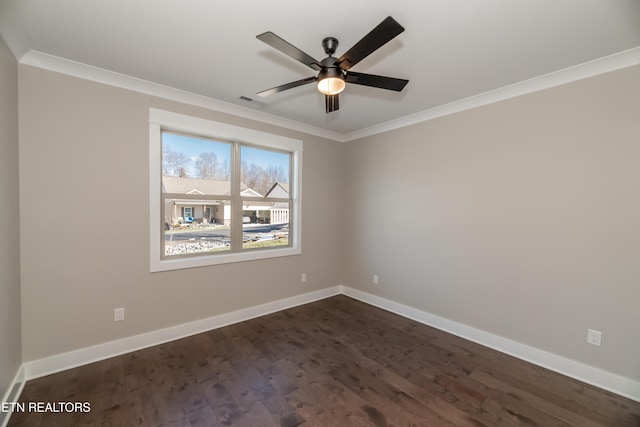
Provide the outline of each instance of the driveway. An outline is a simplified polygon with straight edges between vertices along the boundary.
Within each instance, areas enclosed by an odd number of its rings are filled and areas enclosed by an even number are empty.
[[[178,230],[171,233],[165,233],[165,242],[183,243],[206,240],[223,241],[228,242],[230,239],[230,230],[227,228],[204,228],[202,229],[190,229],[182,231]],[[288,233],[288,224],[247,224],[242,226],[244,231],[243,240],[252,240],[257,239],[264,235],[276,232],[281,233]]]

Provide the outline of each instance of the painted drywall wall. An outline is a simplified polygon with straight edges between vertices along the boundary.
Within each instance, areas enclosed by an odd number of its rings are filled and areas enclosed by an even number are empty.
[[[341,144],[287,130],[23,65],[20,69],[20,154],[24,362],[251,306],[341,283],[634,379],[638,379],[639,346],[632,326],[639,323],[636,255],[639,249],[637,171],[639,129],[634,120],[638,106],[638,66],[346,144]],[[149,107],[161,108],[305,140],[303,227],[303,256],[153,274],[148,273],[147,122]],[[604,331],[602,348],[586,345],[586,328]],[[126,322],[113,323],[113,307],[127,307]],[[128,216],[115,216],[117,203],[130,209]],[[371,285],[372,273],[380,276],[380,286]],[[300,272],[307,272],[308,284],[300,285]]]
[[[4,225],[0,241],[0,397],[5,396],[21,364],[21,313],[20,309],[19,232],[18,143],[18,69],[17,62],[2,39],[0,37],[0,224]]]
[[[211,111],[28,66],[20,65],[20,158],[23,320],[23,358],[25,362],[228,312],[340,284],[338,240],[340,233],[335,206],[339,206],[342,181],[341,144],[228,115]],[[302,255],[281,258],[157,273],[149,273],[148,122],[150,106],[300,139],[304,142],[302,187],[303,191]],[[122,322],[113,322],[113,309],[125,307],[126,319]],[[301,273],[307,273],[307,283],[300,283]]]
[[[640,285],[640,120],[640,67],[635,66],[346,144],[345,216],[345,284],[404,304],[636,380],[640,380]],[[601,348],[586,344],[587,328],[603,331]],[[380,285],[372,285],[372,274],[379,275]]]

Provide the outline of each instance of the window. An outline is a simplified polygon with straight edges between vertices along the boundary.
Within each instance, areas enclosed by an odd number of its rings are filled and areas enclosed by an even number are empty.
[[[188,219],[189,223],[193,221],[192,215],[193,217],[192,209],[194,208],[188,207],[184,207],[183,210],[183,217],[185,217],[185,223]]]
[[[300,254],[301,250],[300,188],[301,184],[302,141],[160,110],[150,109],[150,267],[152,272]]]

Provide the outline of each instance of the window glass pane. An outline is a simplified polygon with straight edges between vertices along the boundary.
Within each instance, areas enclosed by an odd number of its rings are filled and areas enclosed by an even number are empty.
[[[162,192],[172,194],[163,197],[164,233],[164,253],[165,257],[230,250],[230,233],[231,213],[229,200],[217,200],[210,196],[230,196],[231,144],[208,139],[163,132],[162,137]]]
[[[291,154],[281,152],[242,146],[241,151],[241,162],[242,198],[258,198],[251,200],[243,199],[243,249],[249,249],[282,246],[289,246],[289,214],[291,210],[289,182],[291,165]]]
[[[162,137],[162,162],[163,192],[196,195],[230,195],[231,144],[208,139],[163,132]]]
[[[265,210],[254,210],[256,206],[244,206],[243,215],[243,249],[266,248],[270,247],[289,246],[289,216],[290,208],[286,208]],[[256,213],[261,216],[258,222],[250,222]]]
[[[245,146],[241,146],[241,171],[242,189],[248,188],[256,192],[258,196],[266,196],[276,183],[286,184],[287,188],[290,181],[290,165],[291,157],[290,153],[280,152]],[[287,194],[279,197],[289,198],[288,191]]]
[[[230,250],[230,219],[217,222],[215,217],[230,218],[229,201],[221,200],[208,200],[209,205],[200,205],[184,206],[180,204],[188,202],[170,199],[165,199],[165,219],[179,215],[181,219],[177,222],[172,224],[165,220],[164,241],[164,257],[186,255],[205,254]],[[208,211],[213,219],[209,220],[197,216]],[[167,208],[175,209],[177,213],[167,214]],[[187,216],[191,210],[192,216]]]

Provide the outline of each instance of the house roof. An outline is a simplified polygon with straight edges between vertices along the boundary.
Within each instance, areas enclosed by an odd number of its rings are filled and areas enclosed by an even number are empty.
[[[269,189],[265,195],[265,197],[271,197],[274,192],[276,194],[272,197],[282,197],[278,195],[277,194],[279,189],[282,191],[286,192],[287,196],[290,192],[289,184],[285,183],[275,182],[271,188]]]
[[[230,181],[201,179],[164,176],[162,178],[163,192],[167,193],[188,194],[217,195],[231,195],[230,188],[231,188]],[[241,190],[244,191],[248,189],[247,185],[241,182]]]

